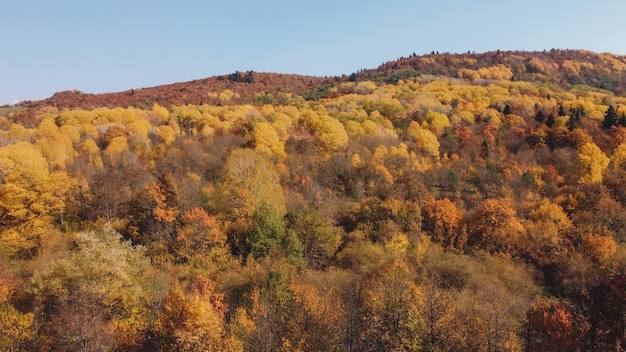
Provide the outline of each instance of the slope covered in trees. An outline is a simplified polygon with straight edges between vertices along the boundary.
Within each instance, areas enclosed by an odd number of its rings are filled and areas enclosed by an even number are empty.
[[[163,106],[192,104],[196,105],[209,104],[223,104],[225,99],[218,94],[227,90],[234,92],[229,96],[238,102],[244,100],[250,102],[262,102],[268,99],[268,95],[278,98],[283,94],[302,94],[320,85],[326,79],[317,77],[296,75],[277,74],[273,73],[237,72],[226,75],[206,78],[197,80],[154,87],[133,89],[123,92],[99,94],[88,94],[77,90],[58,92],[48,99],[37,101],[26,101],[21,104],[27,107],[34,107],[38,108],[52,106],[60,109],[69,108],[91,109],[101,107],[113,108],[118,107],[134,107],[148,109],[155,103]]]
[[[346,351],[615,351],[626,345],[626,209],[626,98],[621,93],[621,57],[583,52],[555,51],[547,53],[502,53],[414,56],[346,77],[314,80],[290,91],[271,86],[257,88],[246,73],[216,80],[229,86],[204,88],[201,101],[162,100],[140,104],[106,95],[73,103],[66,99],[32,104],[29,111],[16,111],[0,116],[0,347],[7,350]],[[615,84],[599,89],[603,70]],[[580,69],[575,76],[562,76],[570,63]],[[171,93],[164,87],[161,98]]]

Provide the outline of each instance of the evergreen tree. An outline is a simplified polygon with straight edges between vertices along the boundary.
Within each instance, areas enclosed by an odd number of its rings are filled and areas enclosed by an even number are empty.
[[[572,116],[567,120],[566,125],[569,131],[571,131],[578,127],[580,120],[580,116],[577,114],[572,114]]]
[[[619,121],[617,113],[613,105],[610,105],[605,114],[602,126],[605,129],[609,129],[614,126],[618,125]]]
[[[570,112],[571,112],[571,116],[568,120],[566,124],[567,128],[568,127],[569,131],[571,131],[579,126],[579,123],[582,117],[585,113],[585,111],[583,107],[577,106],[579,107],[573,107]]]
[[[626,113],[622,113],[619,119],[618,124],[618,125],[622,127],[626,127]]]
[[[507,103],[504,108],[503,113],[506,116],[510,115],[512,112],[511,106]]]
[[[545,122],[546,126],[552,128],[555,123],[556,122],[555,117],[553,113],[550,113],[546,121]]]
[[[253,71],[248,71],[245,76],[244,78],[243,76],[243,81],[246,83],[252,83],[254,82]]]
[[[535,116],[535,120],[540,123],[543,123],[546,117],[543,111],[539,110]]]

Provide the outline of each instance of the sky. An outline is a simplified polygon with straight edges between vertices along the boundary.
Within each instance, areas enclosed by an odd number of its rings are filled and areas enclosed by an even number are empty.
[[[582,49],[626,55],[626,19],[626,0],[526,0],[438,0],[319,0],[309,1],[287,0],[170,0],[2,0],[0,8],[0,105],[47,98],[59,91],[76,89],[88,93],[105,93],[186,81],[241,71],[289,73],[320,76],[348,75],[361,69],[374,68],[385,62],[415,53],[419,55],[433,51],[455,53],[506,50]]]

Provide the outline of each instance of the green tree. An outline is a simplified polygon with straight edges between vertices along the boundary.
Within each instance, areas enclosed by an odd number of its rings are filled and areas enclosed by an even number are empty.
[[[337,229],[323,219],[316,210],[309,208],[300,208],[288,213],[285,217],[287,234],[298,239],[302,247],[302,255],[305,262],[311,267],[317,269],[324,268],[338,249],[341,241],[341,237]]]
[[[281,215],[276,208],[263,202],[256,210],[252,217],[252,225],[247,240],[247,244],[249,248],[249,252],[258,258],[269,255],[272,250],[282,244],[285,239],[285,228]]]

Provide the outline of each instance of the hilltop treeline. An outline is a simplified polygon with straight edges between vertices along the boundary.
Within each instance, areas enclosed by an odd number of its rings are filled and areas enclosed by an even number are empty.
[[[372,71],[334,80],[302,92],[259,90],[249,99],[232,88],[207,92],[202,104],[175,104],[79,109],[44,105],[0,117],[0,346],[6,350],[349,351],[614,351],[624,347],[626,300],[625,253],[626,103],[617,86],[598,88],[587,69],[604,67],[595,61],[578,60],[580,82],[555,83],[547,71],[561,72],[564,64],[541,57],[560,53],[536,54],[544,64],[542,80],[539,68],[519,74],[505,59],[514,53],[491,53],[472,56],[481,66],[445,66],[435,70],[438,58],[462,59],[465,55],[410,57]],[[432,68],[401,66],[432,58]],[[610,56],[617,73],[621,58]]]
[[[284,103],[276,99],[268,100],[265,94],[278,95],[285,93],[297,94],[308,100],[325,96],[330,88],[340,83],[369,80],[378,84],[395,83],[401,79],[413,78],[423,75],[433,75],[464,79],[477,83],[500,79],[552,83],[566,90],[576,85],[581,85],[608,90],[619,95],[626,93],[626,57],[605,53],[600,54],[582,50],[553,50],[540,52],[510,51],[497,51],[477,54],[473,53],[456,54],[435,52],[420,56],[415,54],[385,63],[375,69],[358,71],[349,75],[330,77],[317,77],[245,71],[191,81],[147,88],[135,89],[117,93],[99,94],[89,94],[75,90],[55,93],[53,97],[40,101],[26,101],[21,104],[27,107],[53,106],[59,109],[76,108],[84,109],[126,107],[149,108],[156,103],[164,106],[192,104],[196,105],[221,103],[211,94],[229,89],[237,94],[237,99],[233,99],[231,103],[244,103],[261,104],[271,102]]]

